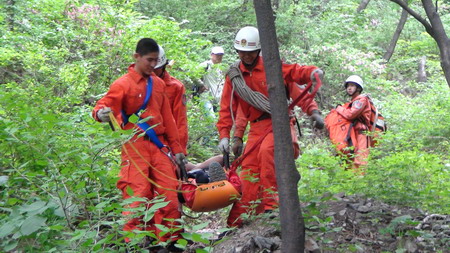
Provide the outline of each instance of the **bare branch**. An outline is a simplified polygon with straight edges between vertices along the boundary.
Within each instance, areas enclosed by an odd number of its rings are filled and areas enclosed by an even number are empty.
[[[357,9],[357,13],[359,13],[363,11],[365,8],[366,10],[367,5],[369,4],[370,0],[362,0],[360,3],[360,4]]]
[[[433,37],[434,37],[434,34],[432,30],[432,27],[428,21],[423,18],[417,13],[409,7],[408,6],[404,1],[400,0],[389,0],[392,2],[396,3],[400,6],[423,25],[428,33]]]

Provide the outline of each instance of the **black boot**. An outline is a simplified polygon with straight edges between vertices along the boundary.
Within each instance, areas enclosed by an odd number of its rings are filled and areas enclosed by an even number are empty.
[[[224,170],[221,165],[217,162],[212,162],[209,166],[209,171],[210,182],[213,182],[225,180],[227,179],[226,174]]]

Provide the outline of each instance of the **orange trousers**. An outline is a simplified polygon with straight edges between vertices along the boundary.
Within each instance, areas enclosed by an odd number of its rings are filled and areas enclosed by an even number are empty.
[[[353,160],[353,165],[352,167],[356,174],[364,174],[364,166],[367,165],[367,159],[369,155],[369,149],[371,142],[371,141],[370,137],[365,134],[364,131],[365,130],[361,130],[356,133],[356,141]]]
[[[160,241],[175,241],[180,238],[179,224],[173,220],[181,218],[181,214],[178,208],[179,204],[176,191],[178,184],[176,177],[176,168],[166,154],[165,154],[153,143],[141,137],[137,139],[134,138],[122,146],[122,166],[117,184],[117,187],[122,191],[123,199],[130,198],[129,192],[133,192],[133,197],[144,197],[150,199],[159,196],[163,197],[169,202],[168,205],[157,210],[153,218],[145,224],[141,217],[127,218],[134,213],[126,210],[123,214],[128,220],[123,229],[124,231],[141,230],[153,231]],[[175,231],[168,233],[161,233],[161,230],[154,225],[160,224],[172,229]],[[127,207],[135,208],[144,204],[141,202],[134,202]],[[151,183],[149,179],[155,182],[155,185]]]
[[[238,227],[242,226],[242,220],[241,215],[245,213],[250,214],[259,214],[265,211],[272,210],[278,207],[278,198],[274,158],[274,143],[273,132],[269,132],[264,138],[257,148],[246,157],[242,163],[242,168],[240,174],[240,178],[242,182],[242,196],[240,200],[234,203],[228,217],[227,224],[231,227]],[[250,124],[250,129],[245,149],[247,150],[253,146],[269,128],[272,129],[272,120],[268,119]],[[295,159],[299,154],[299,148],[293,122],[291,125],[291,134],[293,141]]]

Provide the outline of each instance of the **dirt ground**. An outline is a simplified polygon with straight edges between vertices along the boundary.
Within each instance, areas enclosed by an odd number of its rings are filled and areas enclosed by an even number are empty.
[[[315,203],[305,203],[302,208],[306,221],[306,233],[305,252],[319,253],[338,252],[450,252],[450,215],[425,213],[419,209],[389,205],[363,196],[347,196],[343,193],[332,196],[323,196],[326,200]],[[271,214],[264,214],[246,223],[244,227],[236,231],[232,231],[214,246],[214,253],[246,253],[281,252],[281,234],[279,224],[279,216],[276,212]],[[204,231],[215,231],[224,224],[218,221],[225,218],[207,216],[208,220],[212,221]],[[202,244],[193,244],[188,252],[195,252],[195,248],[202,248]]]

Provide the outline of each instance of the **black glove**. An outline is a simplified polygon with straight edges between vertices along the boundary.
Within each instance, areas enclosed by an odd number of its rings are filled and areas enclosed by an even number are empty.
[[[179,153],[175,154],[175,159],[176,163],[180,166],[184,166],[187,162],[187,161],[184,154],[182,153]]]
[[[319,129],[323,129],[324,127],[324,121],[319,111],[317,110],[315,110],[312,112],[311,119],[313,122],[313,127]]]
[[[233,138],[233,143],[232,150],[235,157],[239,157],[242,153],[243,149],[243,142],[242,138],[236,136],[234,137]]]
[[[219,150],[223,153],[229,153],[229,138],[225,138],[227,137],[221,139],[218,146]]]

